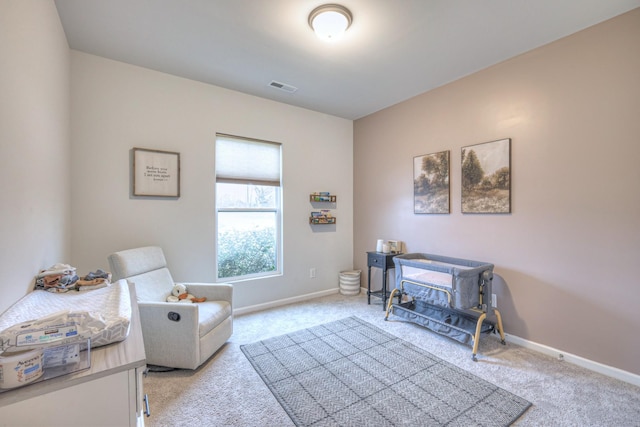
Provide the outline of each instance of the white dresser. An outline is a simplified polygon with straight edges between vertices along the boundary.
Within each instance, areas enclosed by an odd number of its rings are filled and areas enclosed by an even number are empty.
[[[0,393],[0,426],[110,426],[143,426],[145,413],[148,403],[144,394],[142,377],[146,368],[145,353],[134,286],[129,284],[132,306],[132,313],[129,334],[124,341],[91,349],[91,365],[89,369],[36,383]]]

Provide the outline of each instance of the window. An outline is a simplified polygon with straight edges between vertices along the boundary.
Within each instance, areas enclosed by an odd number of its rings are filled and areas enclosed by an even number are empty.
[[[241,279],[278,274],[282,271],[281,250],[281,145],[276,143],[260,141],[221,134],[216,134],[216,195],[217,273],[218,280]]]

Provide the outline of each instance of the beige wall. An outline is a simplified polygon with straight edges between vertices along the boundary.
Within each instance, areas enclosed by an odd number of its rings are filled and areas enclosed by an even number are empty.
[[[405,240],[408,252],[426,252],[491,262],[496,265],[496,291],[506,333],[640,375],[640,309],[640,278],[635,268],[640,260],[640,190],[640,8],[615,18],[354,122],[354,258],[356,267],[366,269],[366,251],[375,249],[376,238]],[[460,147],[503,138],[512,138],[512,214],[500,215],[462,215],[460,200]],[[412,157],[451,149],[451,213],[447,215],[417,215],[413,213]]]
[[[235,307],[248,307],[337,289],[339,271],[352,268],[353,240],[353,122],[295,107],[69,50],[53,0],[0,0],[0,188],[1,192],[0,251],[0,313],[30,290],[36,272],[59,262],[73,264],[81,275],[107,266],[107,255],[114,250],[155,243],[164,248],[176,281],[214,281],[215,247],[213,213],[213,187],[214,141],[216,132],[259,138],[283,143],[284,221],[284,275],[235,284]],[[177,200],[146,200],[130,198],[129,151],[135,146],[181,152],[181,197]],[[308,194],[315,191],[330,191],[338,196],[336,226],[311,228],[307,220],[312,209]],[[309,278],[309,268],[316,268],[317,278]]]
[[[69,48],[53,1],[29,0],[4,1],[0,2],[0,198],[0,294],[0,313],[26,293],[39,270],[69,259],[70,214],[69,109]]]
[[[75,51],[71,52],[72,171],[72,258],[74,265],[84,272],[107,267],[107,255],[114,251],[145,245],[159,245],[163,248],[175,281],[215,281],[215,221],[214,208],[215,183],[214,170],[215,136],[217,132],[283,143],[283,225],[284,271],[282,276],[237,282],[234,286],[234,307],[241,308],[336,289],[340,270],[352,268],[353,240],[353,121],[343,119]],[[179,199],[148,199],[131,197],[130,150],[134,147],[180,152],[181,190]],[[308,218],[313,207],[309,202],[309,193],[328,190],[339,197],[334,212],[338,219],[335,226],[309,226]],[[316,268],[317,278],[310,278],[309,268]]]

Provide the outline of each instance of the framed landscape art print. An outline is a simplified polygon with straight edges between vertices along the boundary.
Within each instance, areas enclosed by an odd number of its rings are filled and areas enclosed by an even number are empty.
[[[463,147],[461,155],[461,185],[462,213],[511,213],[511,170],[510,153],[511,139],[507,138],[495,141]]]
[[[450,150],[414,157],[414,213],[419,214],[446,214],[450,213],[450,186],[449,182],[450,166]]]

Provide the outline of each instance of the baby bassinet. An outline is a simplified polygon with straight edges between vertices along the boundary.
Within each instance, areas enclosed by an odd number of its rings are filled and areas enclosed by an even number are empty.
[[[505,340],[500,313],[491,304],[493,264],[444,256],[420,253],[409,253],[394,257],[396,280],[396,286],[389,299],[385,320],[392,314],[402,317],[436,332],[466,344],[474,343],[472,357],[475,362],[481,333],[493,332],[497,327],[503,345]],[[409,296],[409,301],[402,302],[402,295]],[[398,302],[394,303],[394,296]],[[494,316],[498,322],[493,321]]]

